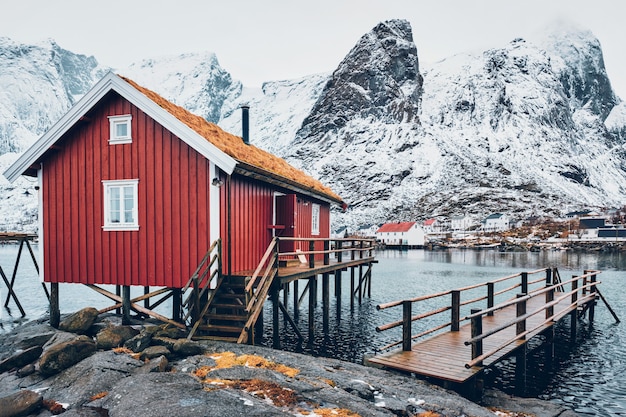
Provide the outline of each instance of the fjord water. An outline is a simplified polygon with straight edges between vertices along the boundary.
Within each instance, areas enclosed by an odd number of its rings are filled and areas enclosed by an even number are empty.
[[[580,253],[557,251],[527,252],[500,252],[493,250],[458,250],[439,251],[376,251],[378,263],[373,266],[372,298],[365,297],[351,308],[348,295],[350,291],[349,272],[343,272],[341,304],[334,296],[334,280],[331,276],[331,304],[328,328],[325,332],[322,317],[321,279],[318,285],[318,301],[315,312],[315,339],[308,344],[308,294],[304,298],[299,310],[298,325],[305,339],[304,344],[299,344],[295,332],[281,320],[281,348],[360,363],[364,356],[376,354],[376,349],[400,339],[400,328],[378,334],[374,327],[400,319],[400,309],[377,311],[376,304],[462,287],[521,272],[557,266],[563,279],[592,268],[603,272],[598,276],[601,291],[618,315],[625,323],[617,324],[603,303],[599,301],[593,326],[586,318],[580,322],[576,344],[570,344],[567,322],[557,328],[556,359],[553,366],[547,366],[540,351],[530,354],[527,395],[563,404],[584,416],[626,416],[626,253]],[[47,300],[28,253],[24,252],[16,280],[15,290],[27,313],[26,320],[38,318],[47,313]],[[60,286],[61,313],[69,313],[88,306],[102,308],[111,304],[106,298],[80,285],[64,284]],[[3,307],[7,292],[5,284],[0,281],[0,293],[2,297],[0,339],[2,332],[14,327],[22,320],[15,304],[11,301],[8,309]],[[488,384],[507,391],[512,389],[513,365],[505,363],[489,375]],[[10,280],[18,249],[17,245],[0,245],[0,265]],[[272,346],[271,302],[266,304],[264,333],[261,344]],[[414,324],[413,334],[433,326],[432,322]],[[293,293],[288,293],[287,309],[293,317]],[[171,308],[165,303],[160,312],[169,315]],[[302,294],[305,285],[301,282],[298,295]],[[421,312],[433,308],[426,304]]]

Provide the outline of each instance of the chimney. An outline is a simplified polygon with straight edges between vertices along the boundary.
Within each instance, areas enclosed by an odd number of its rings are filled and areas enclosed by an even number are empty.
[[[241,106],[242,112],[242,137],[243,141],[245,144],[249,144],[249,105],[245,104]]]

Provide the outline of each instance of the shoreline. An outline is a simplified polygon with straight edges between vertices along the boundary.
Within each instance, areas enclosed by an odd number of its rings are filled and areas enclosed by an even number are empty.
[[[82,360],[53,375],[43,375],[41,368],[43,355],[61,344],[76,340],[100,340],[100,333],[105,329],[122,328],[119,316],[102,315],[83,336],[51,328],[43,319],[27,322],[0,336],[0,361],[39,344],[44,352],[33,365],[32,373],[27,374],[22,368],[0,372],[0,400],[24,389],[35,392],[42,389],[42,399],[66,405],[68,416],[89,415],[81,413],[94,408],[107,411],[100,416],[163,415],[218,415],[226,417],[233,415],[386,416],[398,415],[415,416],[445,416],[576,417],[575,412],[545,401],[513,397],[496,391],[487,391],[480,402],[473,402],[456,393],[418,379],[341,360],[311,356],[264,347],[208,341],[191,342],[190,354],[174,354],[175,349],[168,350],[155,342],[167,337],[157,336],[159,329],[167,328],[140,321],[132,326],[139,334],[152,332],[152,344],[137,352],[124,352],[98,348]],[[162,355],[149,358],[138,356],[158,346]],[[262,395],[249,390],[251,381],[258,381],[255,389],[266,393]],[[231,357],[230,366],[220,365],[223,357]],[[40,408],[35,416],[53,415]],[[291,400],[282,403],[280,398],[288,393]]]

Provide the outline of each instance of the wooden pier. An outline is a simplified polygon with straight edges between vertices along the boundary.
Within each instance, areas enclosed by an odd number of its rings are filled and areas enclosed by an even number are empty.
[[[318,302],[318,281],[321,277],[322,293],[322,318],[324,330],[328,329],[330,302],[330,277],[334,278],[335,298],[341,299],[342,278],[350,278],[350,302],[353,307],[355,302],[361,303],[363,296],[371,296],[371,283],[372,265],[376,263],[374,256],[375,243],[374,239],[274,238],[254,271],[241,271],[225,276],[219,272],[220,268],[211,267],[207,258],[207,265],[201,266],[183,292],[191,288],[192,292],[182,304],[188,312],[183,320],[190,320],[189,338],[206,338],[235,341],[239,343],[254,343],[256,333],[260,335],[264,321],[263,306],[268,298],[272,300],[272,311],[273,347],[280,348],[280,322],[279,317],[281,313],[302,342],[306,339],[297,324],[300,306],[308,293],[308,340],[311,344],[315,337],[315,309]],[[291,312],[289,307],[290,292],[294,293]],[[306,282],[301,294],[299,286],[301,281]],[[349,271],[349,277],[342,274]]]
[[[439,381],[450,388],[467,387],[485,369],[512,355],[516,356],[516,380],[521,390],[525,387],[527,341],[542,334],[548,344],[548,355],[553,356],[554,325],[566,317],[570,319],[571,340],[575,340],[578,317],[588,313],[589,321],[593,321],[596,302],[601,295],[597,279],[598,271],[588,271],[563,282],[559,276],[557,268],[520,273],[489,282],[425,296],[378,305],[379,310],[396,307],[402,307],[402,320],[377,327],[377,331],[383,331],[402,326],[402,339],[380,349],[387,352],[366,359],[367,364],[417,375]],[[413,336],[412,323],[442,314],[449,314],[450,320]],[[415,303],[421,306],[427,302],[432,306],[436,299],[441,300],[451,300],[438,308],[416,315],[411,314]],[[529,277],[543,275],[537,279],[529,281]],[[503,285],[510,285],[505,288],[498,288]],[[466,316],[460,315],[464,309]],[[481,304],[483,309],[475,308]]]

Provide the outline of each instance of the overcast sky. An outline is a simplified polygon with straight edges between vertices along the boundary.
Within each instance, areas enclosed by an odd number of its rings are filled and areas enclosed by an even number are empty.
[[[332,71],[361,37],[381,21],[398,18],[405,19],[411,23],[421,65],[461,52],[502,46],[517,37],[528,37],[559,19],[564,19],[593,32],[602,44],[606,67],[614,88],[620,97],[626,98],[626,56],[623,44],[626,40],[626,3],[619,0],[444,0],[432,1],[408,0],[320,0],[310,1],[288,0],[206,0],[202,1],[124,0],[91,1],[87,0],[4,0],[0,14],[0,35],[31,44],[51,37],[62,47],[73,52],[95,56],[100,63],[117,68],[123,68],[141,59],[188,52],[214,51],[222,67],[246,86],[257,87],[264,81],[296,78],[315,73]]]

